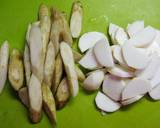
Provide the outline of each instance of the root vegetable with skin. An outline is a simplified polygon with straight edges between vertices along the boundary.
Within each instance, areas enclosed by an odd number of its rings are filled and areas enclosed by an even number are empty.
[[[5,85],[7,78],[8,67],[9,53],[9,45],[8,41],[5,41],[2,45],[0,49],[0,94],[1,94]]]
[[[17,91],[23,86],[24,76],[24,71],[23,67],[22,56],[21,54],[18,50],[14,49],[13,50],[10,57],[9,68],[9,75],[8,73],[9,77],[9,80],[13,88]]]

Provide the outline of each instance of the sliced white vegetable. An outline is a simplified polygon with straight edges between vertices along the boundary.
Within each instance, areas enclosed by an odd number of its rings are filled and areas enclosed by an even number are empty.
[[[150,45],[152,43],[153,43],[154,40],[156,36],[156,31],[151,27],[149,26],[147,27],[140,32],[132,38],[130,38],[127,42],[127,43],[131,43],[132,44],[136,47],[146,47]]]
[[[160,46],[160,30],[156,30],[156,37],[154,41],[155,42]]]
[[[144,29],[144,21],[139,21],[141,20],[137,21],[136,21],[131,24],[130,23],[127,27],[127,31],[129,36],[132,37],[136,35],[141,31]]]
[[[109,40],[107,38],[103,33],[99,32],[89,32],[84,34],[80,37],[79,42],[78,44],[81,51],[82,52],[84,52],[89,49],[93,47],[97,42],[98,41],[102,39],[106,39],[107,42]]]
[[[115,39],[116,32],[120,27],[114,24],[110,23],[109,26],[109,34],[111,38],[113,44],[117,44],[116,40]]]
[[[123,45],[126,40],[128,40],[128,36],[127,33],[123,30],[125,29],[119,28],[118,27],[118,31],[117,29],[115,36],[115,39],[117,43],[117,44],[122,45]]]
[[[160,85],[157,85],[156,87],[152,89],[149,93],[150,97],[154,100],[160,100]]]
[[[116,101],[120,101],[121,97],[121,94],[125,86],[125,83],[122,79],[112,75],[105,75],[104,81],[103,82],[102,89],[103,93],[104,93],[112,99]]]
[[[134,77],[134,72],[130,71],[131,70],[126,69],[121,66],[115,64],[113,68],[108,69],[108,72],[113,75],[118,76],[116,77],[127,78]]]
[[[136,76],[143,77],[141,78],[148,79],[149,80],[153,78],[157,70],[157,68],[160,64],[160,57],[156,55],[153,56],[153,57],[146,68],[143,70],[138,70],[134,73],[136,73]]]
[[[160,85],[160,67],[156,67],[158,68],[157,71],[156,71],[154,76],[150,81],[152,88],[156,87],[159,83]]]
[[[122,100],[124,100],[135,97],[135,96],[144,94],[150,91],[151,89],[151,85],[149,81],[141,78],[135,78],[133,79],[127,84],[122,93]]]
[[[122,47],[122,51],[124,59],[128,66],[129,66],[136,69],[144,69],[147,65],[149,61],[149,57],[145,54],[146,53],[140,50],[141,49],[136,48],[130,43],[125,43]]]
[[[139,100],[143,97],[143,95],[139,95],[137,96],[123,101],[121,101],[121,104],[125,106],[133,103],[138,101]]]
[[[98,92],[96,97],[95,100],[97,107],[102,110],[106,112],[113,112],[118,110],[121,106],[120,104],[112,100],[102,93],[100,92]]]
[[[151,55],[155,54],[159,56],[160,56],[160,45],[158,43],[154,41],[152,44],[145,48],[143,48],[143,49],[147,55],[151,56]]]
[[[111,49],[108,42],[104,39],[99,40],[95,45],[94,48],[94,53],[96,58],[100,65],[101,64],[102,66],[109,67],[113,67],[114,66],[114,62],[112,56]]]
[[[100,70],[98,70],[93,72],[84,80],[83,85],[84,89],[86,89],[88,91],[94,91],[98,89],[99,89],[100,85],[101,85],[104,78],[104,72]]]
[[[120,65],[127,67],[128,66],[125,61],[122,54],[122,50],[120,45],[112,45],[114,46],[110,49],[112,49],[113,57]]]
[[[93,51],[92,47],[91,50],[90,48],[88,52],[87,50],[87,52],[84,56],[79,62],[80,65],[87,69],[95,69],[101,67],[99,63],[97,61],[93,52]]]

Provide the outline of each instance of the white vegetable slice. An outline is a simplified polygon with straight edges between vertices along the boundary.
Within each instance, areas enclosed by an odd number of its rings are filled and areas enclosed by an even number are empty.
[[[136,48],[130,43],[126,42],[128,43],[125,43],[122,47],[122,51],[124,59],[128,66],[129,66],[135,69],[144,69],[147,65],[149,61],[149,57],[145,54],[146,53],[140,50],[141,49]]]
[[[111,49],[108,42],[107,43],[106,39],[102,39],[100,40],[95,44],[94,49],[94,53],[97,60],[100,64],[101,65],[107,67],[113,67],[114,66],[114,62],[112,56]]]
[[[112,51],[114,59],[121,65],[127,67],[128,67],[128,66],[125,61],[122,54],[122,50],[120,45],[114,45],[114,47],[112,47]]]
[[[102,93],[100,92],[98,92],[96,97],[95,100],[97,107],[102,110],[106,112],[113,112],[118,110],[121,106],[120,104],[112,100]]]
[[[108,41],[107,37],[102,33],[100,32],[89,32],[84,34],[80,37],[79,42],[78,44],[81,51],[82,52],[84,52],[89,49],[93,47],[97,42],[98,41],[102,39],[106,39],[107,43]]]
[[[156,30],[156,37],[154,41],[155,42],[160,46],[160,30]]]
[[[116,101],[120,101],[121,97],[121,94],[125,86],[125,83],[122,79],[112,75],[105,75],[104,81],[103,82],[102,89],[103,93],[104,93],[112,99]]]
[[[154,54],[158,55],[159,57],[160,55],[160,45],[156,42],[154,41],[153,43],[146,48],[143,48],[144,51],[145,49],[145,53],[150,56]]]
[[[5,41],[2,45],[0,49],[0,95],[5,85],[7,77],[8,66],[9,54],[9,45],[8,41]]]
[[[138,21],[136,21],[131,24],[130,23],[127,27],[127,31],[129,36],[132,37],[136,35],[141,31],[144,29],[144,21],[140,20]]]
[[[109,26],[109,34],[111,38],[113,44],[117,44],[116,40],[115,39],[116,32],[120,27],[114,24],[110,23]]]
[[[160,64],[160,57],[156,55],[154,55],[151,60],[147,67],[143,70],[138,70],[134,73],[136,73],[136,76],[142,77],[142,78],[150,80],[151,79],[154,77],[155,73],[157,70],[157,68]]]
[[[131,104],[138,101],[139,100],[144,96],[142,95],[138,95],[138,96],[125,100],[121,101],[121,104],[124,106]]]
[[[156,31],[151,27],[149,26],[147,27],[140,32],[132,38],[130,38],[127,42],[127,43],[131,43],[132,44],[136,47],[146,47],[153,43],[154,40],[156,36]]]
[[[160,85],[157,85],[156,87],[152,89],[149,93],[150,97],[154,100],[160,100]]]
[[[87,50],[87,52],[84,56],[79,62],[80,65],[87,69],[96,69],[101,67],[101,66],[97,61],[93,52],[93,51],[92,47],[91,50],[90,48],[88,52]]]
[[[108,71],[109,73],[118,77],[125,78],[130,78],[136,76],[133,74],[135,73],[131,71],[127,69],[126,69],[123,67],[115,64],[113,68],[108,69]]]
[[[154,76],[150,81],[152,88],[156,87],[159,83],[160,85],[160,67],[158,67],[157,71],[156,71]]]
[[[151,85],[149,81],[141,78],[135,78],[133,79],[127,84],[122,93],[122,100],[124,100],[135,97],[135,96],[144,94],[150,91],[151,89]]]
[[[123,45],[126,40],[128,40],[128,36],[127,33],[123,30],[125,29],[119,28],[118,27],[118,31],[117,29],[115,36],[115,39],[117,43],[117,44],[122,45]]]
[[[100,85],[101,85],[104,78],[104,72],[100,70],[97,70],[93,72],[84,80],[83,84],[83,88],[87,90],[88,91],[94,91],[98,89],[99,89]]]

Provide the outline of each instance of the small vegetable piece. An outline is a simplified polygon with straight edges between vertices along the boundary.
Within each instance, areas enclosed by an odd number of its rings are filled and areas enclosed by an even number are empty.
[[[39,122],[41,120],[41,116],[42,102],[42,97],[41,84],[38,78],[33,74],[32,73],[30,80],[30,82],[28,88],[29,96],[30,110],[29,108],[30,113],[30,117],[32,122],[35,123]]]
[[[160,100],[160,85],[158,84],[157,86],[152,89],[149,93],[149,96],[154,100]]]
[[[132,38],[131,38],[126,42],[129,43],[135,46],[136,47],[146,47],[153,43],[154,40],[156,36],[156,31],[151,27],[149,26],[147,27],[140,32]]]
[[[78,84],[78,80],[74,65],[74,62],[72,50],[70,46],[66,43],[65,42],[61,42],[60,47],[60,51],[62,58],[65,69],[67,76],[67,78],[68,82],[71,95],[74,97],[78,94],[79,87]]]
[[[104,78],[104,72],[100,70],[97,70],[91,73],[90,74],[84,81],[83,84],[83,88],[88,91],[93,91],[98,90],[101,85]]]
[[[49,86],[50,88],[52,84],[52,80],[55,66],[55,51],[54,46],[52,42],[49,42],[47,49],[46,57],[44,67],[44,80],[45,84]]]
[[[51,91],[49,87],[50,86],[43,83],[42,86],[42,91],[43,103],[43,107],[49,118],[52,123],[56,123],[57,122],[56,119],[56,110],[55,101]]]
[[[31,24],[29,24],[27,29],[26,36],[27,45],[29,46],[30,42],[29,43],[29,38],[30,34]]]
[[[110,23],[109,26],[109,34],[111,38],[113,44],[117,44],[117,41],[115,39],[116,32],[120,27],[114,24]]]
[[[122,100],[124,100],[132,98],[138,96],[136,95],[141,95],[146,93],[150,91],[151,89],[151,85],[149,81],[141,78],[135,78],[133,79],[127,84],[122,93]]]
[[[58,87],[55,95],[56,103],[57,108],[59,109],[63,108],[69,99],[70,95],[69,90],[69,86],[66,78],[63,78]]]
[[[150,81],[152,88],[154,88],[158,85],[160,84],[160,77],[159,79],[160,73],[160,66],[155,73],[154,76]]]
[[[112,56],[111,49],[109,45],[109,43],[106,39],[102,39],[98,41],[97,42],[94,47],[94,53],[96,58],[98,62],[99,64],[100,62],[100,65],[107,67],[113,67],[114,65],[113,59]]]
[[[100,92],[98,92],[96,97],[95,100],[97,107],[102,110],[106,112],[113,112],[118,110],[121,106],[119,103],[112,100],[102,93]]]
[[[141,99],[144,95],[138,95],[138,96],[128,99],[121,101],[121,104],[124,106],[131,104],[135,102],[136,102]]]
[[[98,32],[89,32],[84,34],[80,37],[78,45],[82,53],[89,49],[93,47],[97,42],[98,41],[102,39],[106,39],[107,40],[106,36],[102,33]]]
[[[40,81],[41,83],[43,79],[44,62],[43,48],[42,35],[41,30],[38,26],[32,25],[29,36],[29,38],[30,46],[29,44],[31,64],[32,74],[33,72]]]
[[[104,93],[108,96],[115,101],[120,101],[121,99],[121,95],[123,90],[125,86],[125,83],[122,79],[112,75],[106,75],[103,82],[102,89],[103,93]]]
[[[130,43],[126,42],[122,47],[122,51],[125,62],[126,60],[127,65],[135,69],[144,69],[147,65],[149,61],[149,57],[145,54],[146,53],[139,50],[141,49],[136,48]]]
[[[29,48],[27,44],[25,44],[25,48],[23,57],[24,65],[25,72],[26,84],[28,87],[30,79],[31,75],[31,66],[30,57],[30,53]]]
[[[72,49],[74,60],[76,62],[81,61],[79,60],[83,57],[79,52]]]
[[[72,13],[70,21],[70,27],[71,33],[73,38],[78,38],[80,35],[82,27],[83,12],[81,3],[78,1],[77,1],[73,3]]]
[[[27,87],[22,87],[24,88],[21,88],[18,92],[19,97],[21,101],[25,106],[25,107],[29,108],[29,98],[28,91]]]
[[[5,85],[7,77],[8,67],[9,52],[9,46],[8,41],[5,41],[2,45],[0,49],[0,94],[1,94]]]
[[[60,53],[59,53],[56,58],[55,63],[55,65],[53,79],[52,84],[53,82],[52,87],[52,93],[55,94],[55,92],[56,92],[62,77],[63,73],[63,66],[62,59]]]
[[[93,52],[93,48],[91,48],[91,50],[90,48],[88,52],[87,50],[87,52],[79,62],[80,65],[87,69],[93,69],[91,70],[96,69],[102,67],[97,61]]]
[[[20,52],[18,50],[14,49],[13,50],[11,53],[9,65],[9,80],[13,88],[17,91],[23,86],[24,74],[23,64],[22,60],[22,56]]]
[[[78,80],[80,81],[84,81],[85,77],[85,75],[80,68],[76,65],[75,66],[75,70],[77,74]]]
[[[136,21],[131,24],[128,24],[127,29],[127,31],[130,37],[132,38],[132,37],[137,35],[138,33],[144,29],[144,21]]]

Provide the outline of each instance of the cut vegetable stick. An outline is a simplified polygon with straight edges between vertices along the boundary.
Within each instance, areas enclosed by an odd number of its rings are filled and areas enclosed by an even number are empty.
[[[20,52],[18,50],[14,49],[13,50],[11,53],[9,65],[9,75],[8,73],[9,77],[9,80],[13,88],[17,91],[23,86],[24,76],[24,71],[23,67],[22,56]]]
[[[55,96],[55,92],[56,92],[62,77],[63,71],[63,66],[62,59],[60,53],[59,53],[56,58],[55,63],[54,71],[53,78],[52,84],[53,82],[52,87],[52,92]]]
[[[102,67],[97,61],[93,52],[93,48],[89,49],[89,50],[83,57],[79,62],[80,65],[87,69],[92,69],[90,70],[96,69]]]
[[[135,78],[133,79],[127,84],[122,93],[122,100],[124,100],[132,98],[138,96],[136,95],[141,95],[146,93],[150,91],[151,89],[151,85],[149,81],[141,78]]]
[[[79,47],[82,53],[89,49],[93,47],[97,42],[98,41],[102,39],[106,39],[107,43],[108,41],[108,40],[106,36],[102,33],[98,32],[90,32],[83,34],[80,38],[78,44]]]
[[[125,83],[122,79],[112,75],[105,75],[104,80],[102,85],[102,89],[103,93],[104,93],[108,96],[115,101],[120,101],[121,99],[121,95],[123,90],[125,86]]]
[[[150,59],[148,55],[144,52],[139,49],[134,47],[132,44],[127,42],[128,43],[125,43],[122,47],[122,51],[124,59],[128,66],[133,68],[136,69],[144,69],[148,64]]]
[[[121,101],[121,104],[124,106],[134,103],[141,99],[144,95],[138,95],[138,96],[125,100]]]
[[[52,83],[52,81],[55,65],[55,51],[54,46],[52,42],[49,42],[47,49],[46,57],[44,67],[44,83],[50,87],[51,87]]]
[[[102,83],[104,79],[104,72],[100,70],[97,70],[91,73],[90,74],[84,81],[83,84],[83,88],[88,91],[93,91],[98,90]]]
[[[25,87],[21,88],[18,92],[18,95],[21,101],[25,106],[25,107],[29,108],[29,96],[27,87]]]
[[[99,109],[104,111],[107,112],[113,112],[118,110],[121,106],[119,103],[112,100],[102,93],[100,92],[98,92],[96,97],[95,100],[96,104]]]
[[[108,72],[111,74],[121,78],[131,78],[135,76],[134,72],[133,72],[130,70],[126,68],[126,69],[123,67],[116,64],[115,64],[113,68],[108,69]]]
[[[30,80],[30,82],[28,88],[29,96],[30,110],[29,108],[30,113],[30,117],[32,122],[35,123],[39,122],[41,120],[41,116],[42,102],[42,97],[41,84],[38,78],[33,74],[32,73]]]
[[[57,108],[60,109],[64,107],[69,99],[70,95],[69,90],[69,86],[66,78],[63,78],[58,87],[55,95],[56,103]]]
[[[78,52],[72,49],[74,60],[76,62],[80,61],[80,60],[83,56]]]
[[[43,79],[43,77],[44,63],[43,50],[42,35],[41,30],[38,26],[32,25],[29,36],[29,40],[30,44],[29,46],[30,52],[31,66],[32,74],[33,72],[40,81],[41,83]]]
[[[123,45],[125,42],[126,41],[128,40],[128,36],[126,32],[125,33],[124,29],[120,28],[118,28],[115,34],[115,38],[114,36],[116,42],[118,43],[116,44]]]
[[[85,80],[85,75],[80,68],[76,65],[75,66],[75,70],[77,74],[78,80],[82,82],[83,81]]]
[[[31,24],[29,24],[27,29],[26,36],[26,40],[29,47],[30,42],[29,44],[29,38],[31,26]]]
[[[72,50],[70,46],[66,43],[65,42],[61,42],[60,47],[60,51],[62,58],[65,69],[66,75],[67,73],[67,78],[68,82],[71,95],[74,97],[78,94],[79,87],[78,84],[78,80],[74,65],[74,62]]]
[[[42,93],[43,103],[43,107],[51,122],[55,124],[56,124],[57,120],[56,119],[56,106],[54,98],[51,91],[49,87],[50,86],[43,83],[42,86]]]
[[[1,94],[5,85],[7,78],[8,67],[9,53],[9,45],[8,41],[5,41],[2,45],[0,49],[0,94]]]
[[[80,2],[81,1],[77,1],[73,3],[72,12],[72,13],[70,21],[70,27],[71,33],[73,38],[78,38],[80,35],[82,27],[83,12],[82,6]]]
[[[140,32],[132,38],[131,38],[126,42],[129,43],[135,46],[136,47],[146,47],[153,43],[154,40],[156,36],[156,31],[151,27],[149,26],[147,27]]]
[[[150,97],[154,100],[160,100],[160,85],[159,84],[149,92]]]
[[[31,66],[30,57],[30,53],[29,48],[27,44],[25,44],[24,54],[23,54],[24,68],[25,72],[26,84],[28,87],[30,79],[31,75]]]
[[[102,39],[98,41],[97,42],[94,47],[94,53],[97,60],[99,64],[105,67],[108,67],[109,68],[114,66],[114,64],[112,56],[111,49],[109,45],[109,43],[110,42],[106,41],[106,39]]]
[[[131,38],[135,36],[141,31],[144,29],[144,21],[139,20],[137,21],[136,21],[132,23],[127,26],[127,30],[128,34]]]

